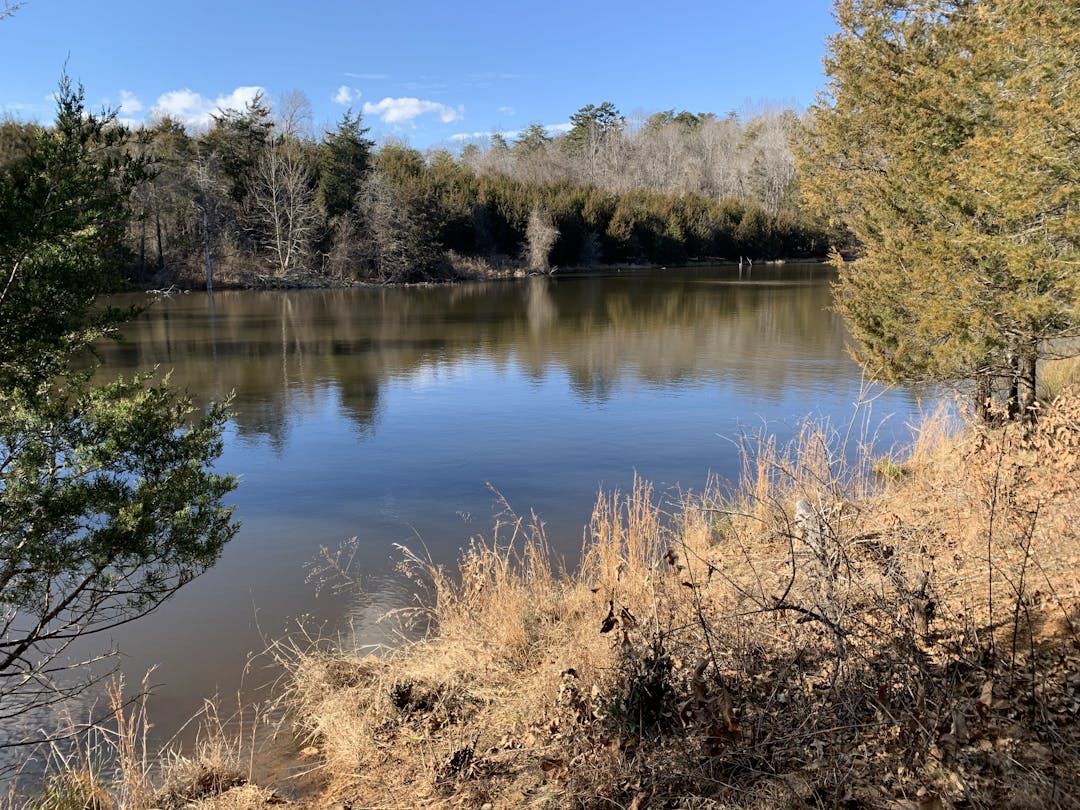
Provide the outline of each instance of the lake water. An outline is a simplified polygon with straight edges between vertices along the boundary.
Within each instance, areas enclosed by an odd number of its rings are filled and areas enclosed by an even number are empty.
[[[473,534],[489,534],[498,505],[489,483],[522,515],[534,511],[545,521],[551,545],[573,565],[599,487],[628,489],[636,472],[663,493],[702,488],[710,474],[733,477],[739,466],[737,439],[767,430],[787,439],[808,414],[847,423],[864,384],[859,369],[845,354],[846,332],[829,306],[831,273],[820,265],[791,265],[741,272],[735,267],[669,270],[433,287],[175,295],[158,301],[125,331],[125,341],[102,349],[109,375],[158,366],[200,403],[236,392],[220,468],[241,479],[232,499],[243,527],[218,564],[156,613],[116,632],[129,681],[156,664],[152,713],[162,734],[173,731],[210,695],[252,695],[276,674],[258,662],[244,675],[247,657],[303,624],[331,635],[348,629],[362,644],[392,641],[392,629],[376,620],[387,611],[411,603],[410,584],[395,573],[396,543],[428,550],[434,558],[451,562]],[[358,537],[354,569],[361,579],[359,594],[316,593],[306,569],[320,551]],[[895,388],[875,399],[872,419],[886,443],[903,436],[920,407],[913,392]]]

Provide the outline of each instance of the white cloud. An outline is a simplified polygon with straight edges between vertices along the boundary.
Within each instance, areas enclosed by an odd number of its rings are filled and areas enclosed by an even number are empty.
[[[443,123],[448,123],[459,120],[463,117],[464,107],[455,108],[437,102],[410,97],[393,98],[387,97],[376,103],[366,102],[363,106],[363,114],[377,116],[385,123],[405,123],[425,114],[436,114]]]
[[[344,74],[346,77],[364,80],[385,80],[390,78],[389,74],[375,73],[361,73],[347,72]]]
[[[449,140],[457,142],[464,142],[481,140],[489,138],[495,133],[487,131],[477,131],[479,132],[463,133],[456,133],[449,136]]]
[[[515,141],[525,133],[525,129],[497,129],[484,132],[456,132],[448,138],[456,143],[468,143],[478,141],[488,140],[500,134],[509,144]],[[565,134],[574,128],[574,124],[543,124],[544,132],[551,138]]]
[[[474,141],[492,137],[497,134],[502,136],[508,142],[515,140],[524,133],[526,129],[504,130],[458,133],[449,136],[449,140],[459,142]],[[572,124],[568,123],[542,125],[546,134],[551,137],[567,133],[572,129]]]
[[[127,116],[133,116],[144,109],[142,102],[130,91],[121,89],[120,92],[120,104],[119,109],[121,113]]]
[[[345,106],[349,105],[358,100],[362,94],[360,90],[346,85],[341,85],[337,90],[332,99],[334,103]]]
[[[187,126],[198,128],[208,127],[212,122],[212,115],[220,110],[231,109],[242,109],[260,93],[265,94],[265,89],[258,86],[240,86],[227,95],[220,95],[215,99],[209,99],[189,89],[173,91],[162,94],[150,112],[152,118],[169,117]]]
[[[504,115],[510,116],[514,115],[516,111],[514,107],[510,106],[502,106],[498,108],[498,112]]]

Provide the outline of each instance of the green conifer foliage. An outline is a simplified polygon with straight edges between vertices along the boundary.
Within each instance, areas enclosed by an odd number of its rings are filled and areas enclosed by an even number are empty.
[[[127,133],[108,115],[87,114],[81,91],[62,81],[55,127],[37,130],[20,153],[9,155],[0,166],[0,721],[62,697],[86,683],[82,677],[57,677],[56,657],[77,637],[108,629],[145,614],[214,562],[237,528],[222,500],[236,483],[211,468],[221,449],[220,433],[227,414],[215,404],[198,417],[188,399],[176,396],[166,384],[139,379],[93,382],[91,342],[114,331],[128,313],[98,306],[97,295],[116,289],[128,194],[144,175],[145,165],[125,148]]]
[[[361,125],[361,115],[347,111],[335,129],[327,134],[319,146],[318,166],[319,186],[319,198],[324,215],[330,220],[352,211],[357,203],[357,198],[369,167],[374,142],[364,136],[369,130]]]
[[[976,406],[985,415],[986,398],[995,392],[1019,415],[1033,405],[1037,360],[1078,332],[1078,249],[1080,242],[1080,8],[1066,0],[1006,0],[994,3],[876,0],[836,0],[837,34],[830,40],[826,65],[829,93],[813,108],[801,154],[804,193],[821,209],[835,212],[857,238],[858,258],[842,265],[837,300],[858,343],[858,357],[875,373],[890,379],[969,379],[975,381]]]

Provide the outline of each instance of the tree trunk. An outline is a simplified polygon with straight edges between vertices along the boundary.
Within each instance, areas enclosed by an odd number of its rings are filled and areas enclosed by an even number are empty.
[[[212,293],[213,287],[213,274],[208,216],[205,207],[202,212],[203,218],[204,246],[207,290]]]
[[[1016,355],[1011,353],[1007,357],[1008,367],[1008,376],[1006,380],[1006,394],[1005,398],[1006,416],[1008,421],[1018,420],[1020,411],[1019,380],[1019,363]]]
[[[974,406],[976,418],[983,423],[989,423],[992,417],[990,405],[992,398],[992,377],[988,371],[976,372],[974,391]]]
[[[146,234],[146,227],[145,220],[142,220],[140,228],[139,253],[139,269],[141,275],[145,276],[145,256]]]
[[[1037,358],[1036,353],[1032,347],[1026,347],[1017,358],[1016,388],[1018,419],[1025,421],[1031,421],[1035,418],[1036,388],[1036,374]]]

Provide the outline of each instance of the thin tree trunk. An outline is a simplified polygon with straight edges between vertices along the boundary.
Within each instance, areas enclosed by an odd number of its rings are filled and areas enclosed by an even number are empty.
[[[212,292],[213,288],[212,275],[212,264],[208,216],[205,207],[203,213],[204,245],[206,272],[207,290]]]
[[[1014,421],[1019,418],[1020,408],[1019,383],[1019,363],[1016,354],[1010,354],[1008,358],[1009,377],[1007,379],[1007,387],[1006,410],[1008,421]]]
[[[140,274],[145,278],[145,255],[146,233],[146,228],[145,219],[143,219],[140,224],[139,255],[139,266]]]
[[[1017,359],[1017,398],[1018,418],[1024,421],[1030,421],[1034,419],[1036,412],[1035,406],[1036,400],[1036,377],[1037,357],[1033,348],[1026,346]]]
[[[989,372],[985,371],[976,372],[974,391],[974,406],[976,418],[983,423],[987,423],[991,421],[992,378]]]

